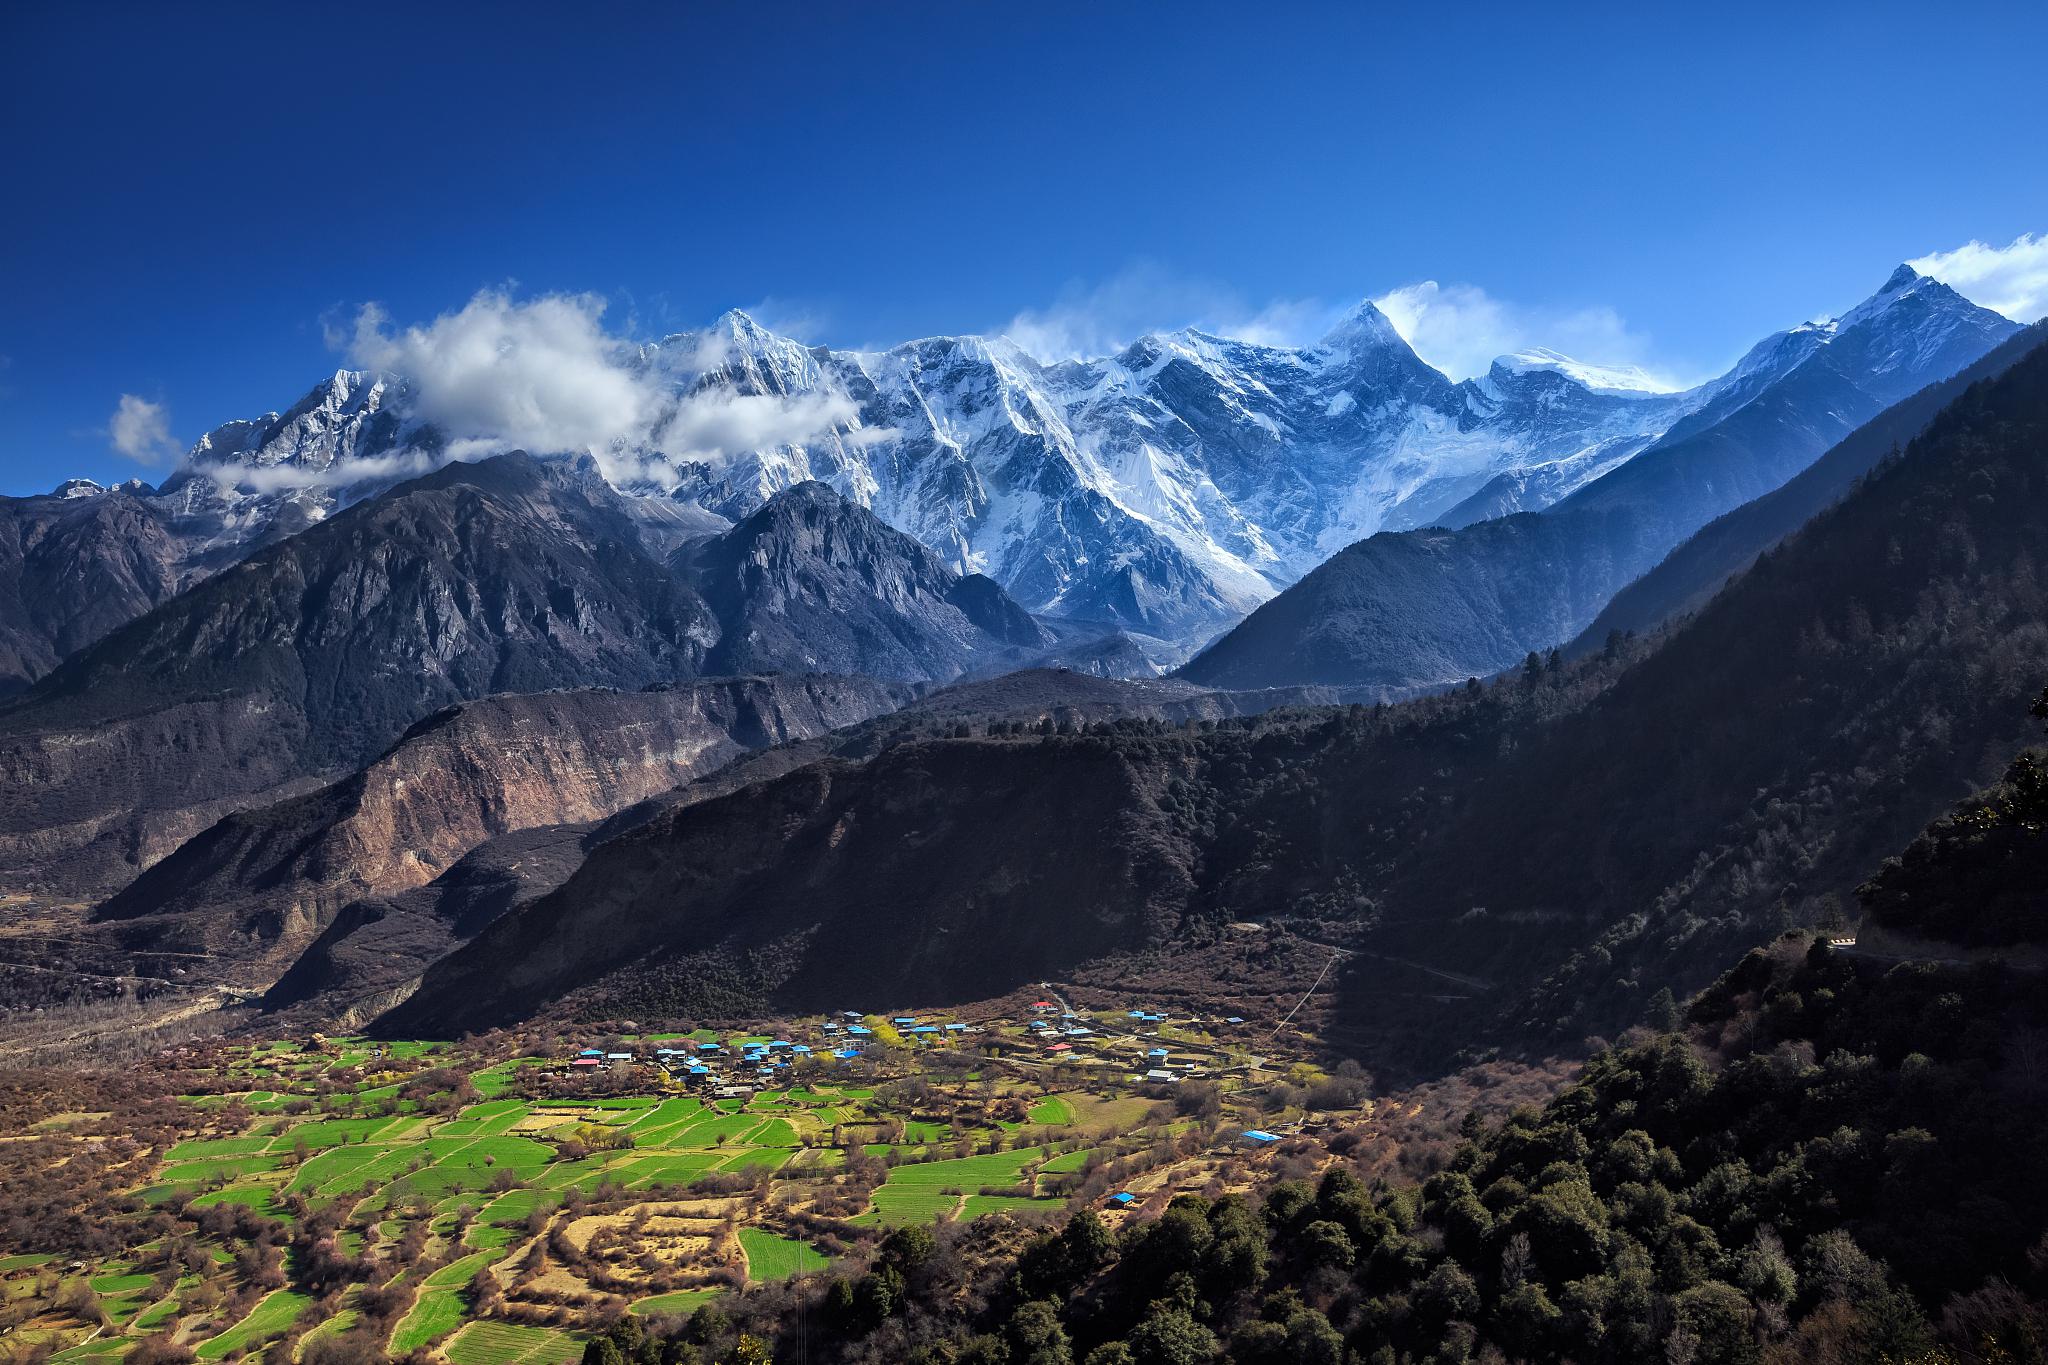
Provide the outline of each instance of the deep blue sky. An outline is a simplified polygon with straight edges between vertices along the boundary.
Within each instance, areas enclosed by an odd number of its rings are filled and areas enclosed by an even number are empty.
[[[1140,312],[1256,310],[1271,300],[1348,301],[1423,279],[1474,284],[1532,317],[1616,309],[1642,355],[1674,373],[1718,368],[1764,331],[1856,302],[1901,258],[2048,229],[2047,6],[1565,6],[1431,7],[1248,5],[490,5],[460,19],[438,7],[30,4],[0,5],[0,113],[7,134],[0,230],[0,492],[43,490],[66,474],[159,476],[111,453],[104,426],[124,391],[164,405],[181,443],[219,421],[287,405],[337,362],[321,326],[375,299],[401,321],[425,321],[489,285],[606,294],[610,325],[655,334],[757,302],[813,340],[866,345],[937,332],[991,329],[1137,273]]]

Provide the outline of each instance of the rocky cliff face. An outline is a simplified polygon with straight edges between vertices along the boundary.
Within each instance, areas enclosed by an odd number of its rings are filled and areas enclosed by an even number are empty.
[[[304,944],[341,905],[364,896],[393,894],[431,881],[486,839],[512,830],[597,820],[683,783],[753,748],[809,737],[866,719],[908,700],[908,691],[863,679],[776,676],[695,682],[640,693],[580,691],[495,697],[450,708],[414,726],[395,746],[352,776],[304,797],[228,816],[182,846],[99,908],[103,921],[157,917],[165,933],[211,948],[222,935],[288,950]]]

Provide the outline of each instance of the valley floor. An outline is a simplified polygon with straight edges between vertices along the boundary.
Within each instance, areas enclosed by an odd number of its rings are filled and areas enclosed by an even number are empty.
[[[1093,1208],[1109,1221],[1156,1215],[1177,1193],[1247,1191],[1285,1174],[1311,1174],[1337,1150],[1411,1177],[1441,1157],[1464,1110],[1538,1099],[1561,1081],[1563,1069],[1509,1070],[1376,1099],[1355,1070],[1321,1071],[1316,1038],[1269,1009],[1256,1020],[1158,1009],[1076,983],[952,1013],[765,1020],[739,1028],[530,1030],[459,1044],[355,1038],[190,1039],[118,1072],[87,1060],[91,1008],[51,1010],[46,1030],[13,1028],[39,1061],[0,1075],[7,1130],[0,1166],[9,1190],[34,1188],[0,1219],[0,1352],[65,1361],[111,1359],[135,1350],[294,1361],[337,1337],[370,1354],[419,1352],[460,1365],[507,1361],[565,1365],[582,1354],[584,1336],[624,1313],[652,1321],[824,1270],[902,1225],[996,1220],[1024,1231]],[[176,991],[149,1003],[103,1006],[109,1025],[175,1030],[201,1003]]]

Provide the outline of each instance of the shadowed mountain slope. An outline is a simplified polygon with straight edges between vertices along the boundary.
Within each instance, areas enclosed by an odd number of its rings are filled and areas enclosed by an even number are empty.
[[[1845,493],[1880,460],[1916,436],[1933,417],[1975,382],[1999,375],[2048,338],[2048,329],[2038,324],[2014,335],[1961,373],[1897,403],[1861,427],[1781,487],[1711,521],[1647,573],[1620,591],[1570,647],[1573,654],[1597,647],[1612,630],[1647,630],[1703,604],[1733,576],[1753,563],[1757,555],[1783,539]]]
[[[1693,988],[1736,946],[1780,920],[1817,916],[1957,796],[1991,778],[2024,737],[2023,706],[2048,670],[2048,602],[2032,567],[2048,552],[2048,356],[2037,353],[1957,399],[1916,441],[1641,658],[1598,658],[1396,707],[1289,712],[1202,729],[1125,722],[1062,738],[980,734],[892,747],[859,769],[832,760],[695,806],[596,851],[575,878],[446,959],[380,1028],[434,1032],[505,1021],[560,996],[572,1009],[820,1007],[851,995],[938,1001],[1019,984],[1093,954],[1192,941],[1246,917],[1324,925],[1349,946],[1339,1036],[1383,1065],[1440,1065],[1464,1045],[1565,1046],[1634,1021],[1658,987]]]

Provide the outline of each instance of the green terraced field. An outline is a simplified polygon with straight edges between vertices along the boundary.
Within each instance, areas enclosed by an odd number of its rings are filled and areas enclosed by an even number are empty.
[[[1058,1211],[1064,1207],[1063,1202],[1056,1199],[1018,1196],[970,1194],[965,1199],[961,1213],[962,1219],[972,1219],[993,1213],[1039,1214]]]
[[[312,1300],[305,1295],[281,1288],[266,1296],[239,1322],[197,1348],[197,1355],[202,1359],[219,1359],[238,1349],[245,1349],[284,1332]]]
[[[666,1313],[670,1314],[687,1315],[703,1304],[714,1300],[725,1291],[717,1289],[680,1290],[635,1301],[629,1309],[633,1314],[643,1316]]]
[[[490,1263],[496,1258],[489,1251],[478,1251],[441,1267],[428,1276],[424,1284],[430,1288],[460,1288],[468,1283],[477,1270]]]
[[[284,1158],[276,1155],[257,1154],[177,1163],[168,1167],[158,1176],[161,1183],[198,1185],[219,1181],[232,1181],[251,1174],[274,1169],[283,1164]]]
[[[458,1119],[440,1125],[437,1131],[440,1136],[487,1136],[507,1133],[529,1114],[528,1106],[518,1100],[493,1100],[471,1106],[464,1110]]]
[[[749,1278],[758,1281],[772,1281],[827,1268],[828,1260],[808,1244],[783,1237],[758,1228],[742,1227],[737,1235],[747,1256]]]
[[[241,1137],[199,1140],[188,1140],[177,1143],[164,1154],[167,1161],[181,1162],[259,1154],[269,1150],[271,1138],[264,1136]]]
[[[259,1184],[247,1184],[230,1186],[198,1196],[190,1202],[195,1206],[204,1207],[220,1203],[236,1203],[245,1205],[266,1216],[289,1219],[289,1214],[275,1202],[276,1190],[271,1186]]]
[[[446,1344],[442,1351],[454,1365],[568,1365],[581,1357],[582,1347],[574,1338],[552,1329],[489,1321],[472,1322]]]
[[[942,1192],[952,1188],[973,1197],[982,1186],[1010,1188],[1022,1182],[1022,1168],[1044,1154],[1042,1147],[903,1165],[891,1168],[886,1182],[871,1195],[871,1211],[852,1221],[859,1223],[893,1226],[926,1221],[937,1215],[951,1216],[960,1202],[958,1196]]]
[[[464,1301],[456,1290],[444,1288],[427,1288],[422,1290],[413,1307],[400,1322],[393,1333],[391,1348],[394,1354],[401,1355],[454,1331],[463,1324],[466,1312]]]
[[[1065,1125],[1073,1122],[1073,1111],[1068,1102],[1056,1095],[1043,1099],[1032,1105],[1027,1112],[1030,1123],[1040,1125]]]

